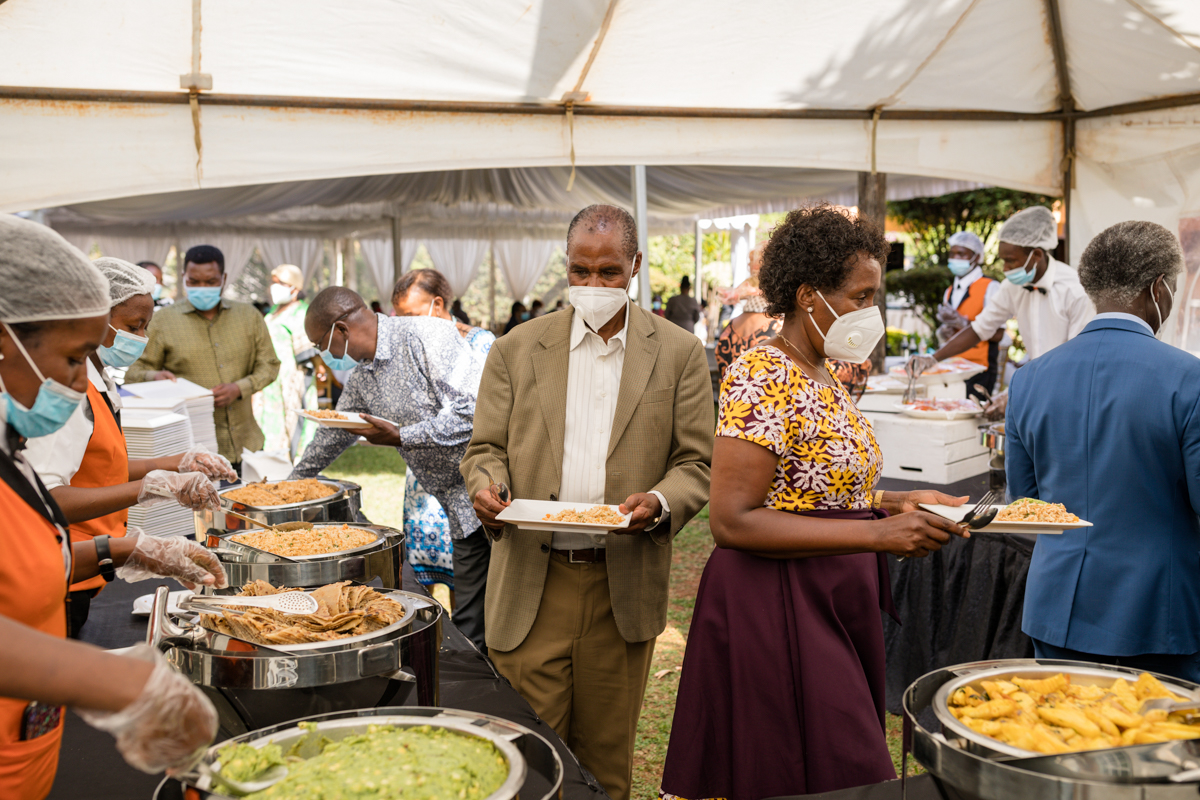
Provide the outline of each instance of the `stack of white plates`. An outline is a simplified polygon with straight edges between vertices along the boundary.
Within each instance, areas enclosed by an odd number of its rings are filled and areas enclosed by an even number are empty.
[[[189,417],[175,413],[163,413],[157,410],[126,408],[122,410],[122,426],[130,459],[149,459],[181,453],[189,449],[193,442],[193,430]]]
[[[188,399],[186,403],[187,411],[191,421],[192,432],[195,443],[205,445],[211,452],[217,452],[218,448],[214,419],[214,400],[211,392],[204,396]]]
[[[217,452],[217,443],[213,416],[214,408],[212,392],[186,379],[180,378],[175,381],[164,380],[130,384],[125,384],[123,388],[143,403],[154,403],[160,406],[168,405],[174,410],[178,410],[181,404],[191,423],[192,437],[194,443],[203,445],[213,452]]]
[[[149,508],[134,506],[129,509],[128,526],[141,528],[145,534],[156,536],[191,535],[195,532],[194,514],[192,510],[179,505],[172,500]]]

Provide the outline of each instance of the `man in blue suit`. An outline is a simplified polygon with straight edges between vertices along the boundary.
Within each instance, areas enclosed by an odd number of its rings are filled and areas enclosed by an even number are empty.
[[[1114,663],[1200,682],[1200,388],[1200,359],[1154,338],[1170,312],[1184,257],[1173,233],[1151,222],[1124,222],[1105,230],[1088,245],[1079,263],[1079,279],[1099,312],[1079,336],[1019,369],[1012,383],[1007,411],[1006,467],[1011,498],[1030,497],[1062,504],[1095,527],[1038,537],[1027,582],[1022,630],[1034,639],[1036,656]]]

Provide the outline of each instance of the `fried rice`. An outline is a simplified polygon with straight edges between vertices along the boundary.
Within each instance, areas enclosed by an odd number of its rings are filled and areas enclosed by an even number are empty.
[[[1013,502],[999,512],[994,521],[1001,522],[1073,523],[1079,522],[1079,517],[1067,511],[1063,504],[1043,502],[1029,498],[1023,498]]]
[[[610,506],[596,506],[581,512],[574,509],[567,509],[552,515],[548,514],[543,517],[544,521],[561,522],[577,524],[591,524],[620,525],[625,518]]]
[[[239,488],[224,492],[221,496],[248,506],[261,508],[310,501],[334,495],[338,489],[313,478],[299,480],[270,483],[251,483]]]
[[[286,557],[314,556],[349,550],[373,543],[376,539],[375,533],[369,530],[342,525],[338,526],[315,527],[309,530],[276,531],[270,530],[254,530],[229,537],[233,541]]]

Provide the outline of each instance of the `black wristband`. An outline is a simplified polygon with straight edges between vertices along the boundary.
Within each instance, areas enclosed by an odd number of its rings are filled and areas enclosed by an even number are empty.
[[[106,582],[110,582],[114,580],[115,576],[115,566],[112,558],[110,546],[110,536],[106,535],[101,535],[93,538],[93,542],[95,546],[98,566],[100,574]]]

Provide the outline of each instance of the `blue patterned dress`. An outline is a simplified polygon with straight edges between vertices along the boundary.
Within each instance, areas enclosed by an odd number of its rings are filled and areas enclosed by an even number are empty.
[[[453,565],[453,546],[448,519],[442,507],[434,497],[422,489],[413,471],[407,470],[404,495],[404,530],[409,561],[421,585],[446,584],[452,592],[454,588]],[[469,347],[484,360],[496,338],[492,333],[480,328],[471,328],[465,339]]]

